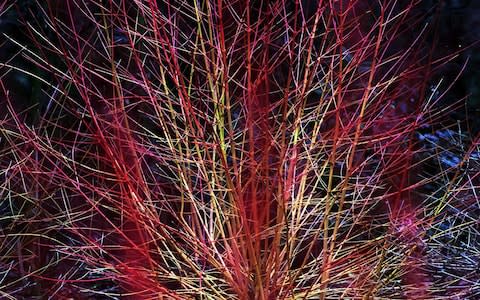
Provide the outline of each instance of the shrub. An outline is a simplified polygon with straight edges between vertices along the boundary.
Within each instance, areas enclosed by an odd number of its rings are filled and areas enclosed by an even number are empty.
[[[21,43],[13,36],[6,37],[31,68],[15,65],[14,59],[4,59],[1,70],[28,74],[37,84],[37,104],[21,109],[7,79],[1,81],[4,98],[1,128],[2,203],[2,295],[10,297],[171,299],[339,299],[344,298],[425,299],[443,296],[475,297],[478,260],[478,211],[478,140],[447,126],[432,130],[457,103],[445,108],[437,105],[449,85],[430,81],[434,69],[449,59],[435,59],[426,42],[430,30],[417,11],[418,1],[102,1],[33,1],[23,23],[28,41]],[[465,268],[453,274],[439,264],[456,251],[466,251]],[[462,249],[448,247],[447,235],[456,234]],[[457,137],[467,148],[441,145]]]

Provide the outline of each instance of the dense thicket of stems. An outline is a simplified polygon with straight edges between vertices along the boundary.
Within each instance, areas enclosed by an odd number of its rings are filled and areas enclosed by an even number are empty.
[[[443,61],[433,56],[424,40],[430,33],[429,23],[415,9],[419,1],[284,1],[152,1],[84,1],[70,0],[33,3],[31,18],[22,20],[30,42],[13,55],[24,57],[33,68],[15,65],[13,56],[1,62],[1,72],[23,72],[37,80],[38,104],[22,110],[6,80],[1,80],[0,161],[1,228],[0,291],[5,298],[32,297],[72,298],[193,299],[426,299],[457,296],[463,299],[480,295],[478,288],[479,149],[478,140],[456,127],[435,127],[452,106],[436,106],[451,83],[432,82],[430,76]],[[14,36],[7,37],[11,44],[25,45]]]

